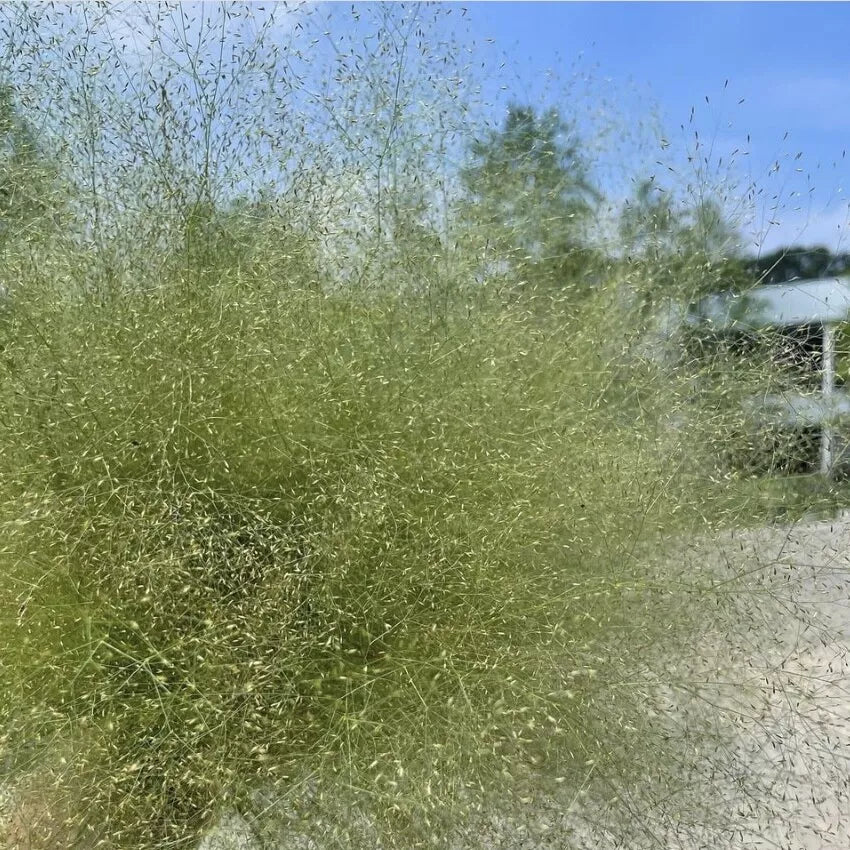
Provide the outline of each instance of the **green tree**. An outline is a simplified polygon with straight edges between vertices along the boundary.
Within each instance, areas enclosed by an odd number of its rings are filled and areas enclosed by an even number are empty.
[[[757,257],[748,264],[751,273],[762,283],[781,283],[796,280],[812,279],[832,275],[844,275],[850,268],[850,257],[847,253],[833,254],[826,246],[783,246],[767,254]]]
[[[0,83],[0,249],[6,250],[13,241],[23,238],[29,242],[39,231],[47,216],[53,212],[56,202],[55,192],[51,192],[51,185],[55,177],[39,147],[36,135],[30,123],[23,118],[16,107],[13,88]]]
[[[740,252],[740,235],[736,227],[731,223],[718,202],[710,198],[702,198],[686,211],[682,228],[679,235],[686,252],[697,254],[714,263],[719,263],[738,256]]]
[[[654,179],[647,179],[639,184],[632,199],[627,202],[621,214],[619,224],[619,234],[622,242],[630,255],[651,260],[658,260],[675,252],[676,233],[679,227],[678,215],[674,207],[670,194],[655,184]]]
[[[709,198],[703,198],[691,207],[678,204],[670,193],[651,178],[640,183],[620,214],[619,235],[627,266],[640,273],[634,277],[642,281],[641,297],[648,307],[666,299],[691,300],[717,290],[745,289],[754,283],[739,254],[740,237],[718,203]]]
[[[589,168],[573,129],[554,108],[538,115],[532,107],[513,105],[509,109],[503,126],[474,141],[470,149],[470,163],[460,172],[465,191],[464,214],[485,237],[490,265],[504,266],[521,280],[532,284],[562,286],[586,272],[589,262],[595,253],[587,244],[584,230],[601,196],[590,179]]]

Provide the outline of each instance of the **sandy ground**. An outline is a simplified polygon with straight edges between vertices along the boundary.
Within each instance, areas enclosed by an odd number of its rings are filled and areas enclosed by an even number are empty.
[[[706,650],[698,661],[683,658],[683,667],[694,680],[706,683],[694,691],[693,704],[678,707],[687,722],[707,717],[726,727],[718,738],[729,743],[706,755],[697,781],[714,783],[704,789],[706,799],[727,802],[716,823],[726,826],[679,830],[674,827],[661,846],[672,848],[782,848],[788,850],[843,850],[850,848],[850,680],[847,669],[850,646],[850,513],[831,520],[807,521],[727,534],[694,544],[684,562],[716,571],[722,594],[728,586],[739,607],[732,618],[752,626],[733,642],[719,635],[716,654]],[[704,705],[715,708],[706,715]]]

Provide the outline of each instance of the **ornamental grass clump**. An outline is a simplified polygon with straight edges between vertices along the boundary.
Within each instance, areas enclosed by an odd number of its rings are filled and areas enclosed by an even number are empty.
[[[282,799],[308,775],[368,803],[386,841],[415,842],[434,833],[439,814],[531,769],[571,783],[618,758],[611,713],[622,721],[636,708],[604,688],[653,631],[634,550],[651,539],[664,509],[666,475],[655,442],[624,413],[627,404],[651,417],[638,372],[627,394],[611,383],[627,360],[587,348],[600,326],[589,303],[580,319],[549,302],[548,318],[521,300],[484,299],[433,322],[415,298],[316,292],[307,269],[294,264],[286,280],[247,279],[188,291],[178,286],[104,302],[24,289],[5,307],[0,514],[2,688],[8,758],[18,776],[40,779],[40,794],[67,817],[67,846],[143,847],[192,846],[223,812],[235,810],[263,824],[256,800]],[[622,395],[619,409],[599,404],[606,392]]]
[[[8,155],[0,164],[9,202],[0,205],[0,754],[0,847],[213,850],[216,831],[258,847],[384,848],[514,846],[547,829],[551,846],[659,845],[677,820],[734,822],[718,775],[737,783],[740,767],[704,755],[730,751],[715,703],[696,697],[693,681],[711,680],[753,621],[750,599],[770,635],[781,631],[765,612],[785,599],[741,581],[734,557],[717,585],[717,566],[700,560],[705,537],[719,520],[734,528],[753,516],[719,450],[750,439],[740,405],[771,370],[748,371],[685,334],[687,302],[720,286],[739,265],[723,258],[729,230],[708,196],[690,210],[644,183],[613,247],[595,121],[612,131],[596,96],[575,82],[550,105],[486,103],[485,56],[448,6],[148,5],[9,7],[0,14],[0,131]]]

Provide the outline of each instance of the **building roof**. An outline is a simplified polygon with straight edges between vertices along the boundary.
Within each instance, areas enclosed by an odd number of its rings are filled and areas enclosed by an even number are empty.
[[[693,324],[707,322],[723,330],[747,330],[768,327],[785,327],[839,322],[850,319],[850,278],[836,277],[758,286],[744,293],[721,293],[703,298],[691,311],[689,319]]]

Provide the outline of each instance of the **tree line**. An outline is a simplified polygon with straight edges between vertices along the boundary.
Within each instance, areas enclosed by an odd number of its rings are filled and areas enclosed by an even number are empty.
[[[576,127],[555,108],[543,110],[516,103],[509,106],[500,125],[487,128],[466,146],[465,160],[458,170],[460,193],[453,210],[468,232],[486,233],[486,250],[477,273],[483,277],[509,278],[527,287],[587,292],[615,266],[640,271],[641,297],[648,306],[670,298],[692,300],[713,291],[841,274],[850,270],[850,253],[833,253],[825,246],[787,246],[753,258],[742,251],[740,234],[718,203],[708,196],[690,205],[679,200],[653,177],[641,180],[613,217],[613,239],[596,239],[606,207],[606,195],[594,178],[592,165]],[[52,166],[34,127],[16,107],[13,87],[0,87],[0,131],[4,153],[0,191],[0,245],[56,225],[62,217],[62,193],[54,190],[62,175]],[[243,259],[250,251],[251,233],[257,223],[275,216],[274,199],[235,197],[216,202],[207,197],[186,205],[182,225],[184,249],[193,255],[215,246],[219,260],[224,252]],[[446,236],[429,215],[427,197],[419,196],[400,211],[398,205],[384,216],[390,241],[423,261],[437,253]]]

